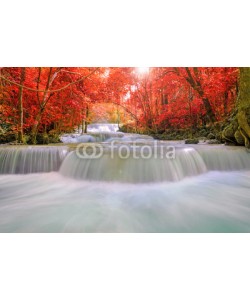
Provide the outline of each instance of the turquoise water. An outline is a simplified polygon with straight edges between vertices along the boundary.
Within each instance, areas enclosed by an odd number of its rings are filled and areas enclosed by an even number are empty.
[[[150,137],[134,134],[109,133],[97,132],[105,141],[101,143],[103,150],[103,155],[95,159],[79,156],[76,146],[0,146],[0,232],[250,232],[250,154],[242,147],[227,147],[223,145],[188,145],[178,142],[157,142]],[[100,147],[90,140],[88,146],[92,149],[88,155]],[[175,150],[168,152],[169,144]]]
[[[250,232],[250,171],[239,171],[227,172],[211,171],[194,177],[189,177],[177,182],[169,182],[138,184],[81,181],[64,177],[56,172],[21,175],[0,175],[0,232]]]

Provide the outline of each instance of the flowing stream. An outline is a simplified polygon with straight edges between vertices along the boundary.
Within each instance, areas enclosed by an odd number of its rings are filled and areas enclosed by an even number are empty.
[[[88,156],[83,158],[78,152],[77,143],[69,143],[68,134],[64,136],[67,144],[55,146],[0,146],[0,232],[250,232],[250,154],[244,147],[229,147],[222,145],[186,145],[182,143],[158,142],[147,136],[119,133],[114,130],[106,131],[108,127],[104,127],[105,131],[100,130],[77,136],[84,141],[83,149],[91,149],[84,152]],[[97,149],[102,154],[99,158],[88,157]],[[86,141],[86,135],[95,139]]]

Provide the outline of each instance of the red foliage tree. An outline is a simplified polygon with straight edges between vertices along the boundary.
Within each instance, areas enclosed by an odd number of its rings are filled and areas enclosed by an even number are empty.
[[[6,126],[13,132],[18,134],[19,141],[23,140],[23,132],[30,135],[34,144],[38,133],[54,133],[58,134],[71,131],[77,126],[82,126],[82,131],[86,133],[87,124],[90,120],[90,112],[92,107],[98,103],[109,103],[118,109],[125,112],[132,125],[138,130],[145,130],[153,132],[162,132],[169,128],[189,128],[194,129],[199,126],[204,125],[210,126],[216,122],[219,122],[228,117],[234,106],[237,93],[238,68],[190,68],[169,68],[163,67],[149,68],[148,72],[140,73],[137,68],[86,68],[76,67],[72,68],[60,67],[28,67],[24,68],[0,68],[0,101],[1,125]]]

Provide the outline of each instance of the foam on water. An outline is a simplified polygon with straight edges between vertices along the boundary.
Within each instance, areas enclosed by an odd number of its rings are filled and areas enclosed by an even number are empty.
[[[89,124],[87,128],[87,131],[92,133],[93,132],[116,132],[120,129],[119,128],[118,124],[112,123],[91,123],[93,124]]]
[[[74,134],[65,134],[60,137],[61,142],[69,144],[70,143],[87,143],[96,142],[96,138],[91,135],[87,134],[83,134],[81,135],[76,133]]]
[[[110,142],[115,141],[123,143],[137,141],[153,141],[153,138],[149,136],[145,135],[135,134],[130,134],[119,132],[97,132],[93,131],[92,133],[84,134],[80,134],[76,133],[72,134],[63,134],[60,138],[60,140],[64,143],[83,143],[104,142]]]
[[[159,142],[155,149],[152,137],[114,132],[109,132],[94,132],[84,135],[74,134],[65,136],[65,142],[70,143],[70,139],[77,143],[102,142],[104,153],[99,159],[81,158],[76,153],[74,146],[18,146],[0,147],[0,173],[8,175],[0,175],[0,232],[250,232],[250,154],[242,147],[230,147],[210,145],[196,145],[188,146],[182,143],[175,142],[175,158],[159,157],[160,146],[168,147],[173,142]],[[138,153],[144,146],[149,147],[145,154],[152,148],[155,152],[146,159],[137,154],[134,158],[134,148]],[[127,158],[122,158],[119,151],[124,145],[130,149]],[[86,144],[95,147],[97,144]]]
[[[64,143],[72,143],[105,142],[118,141],[125,142],[129,142],[137,140],[143,140],[148,139],[153,140],[153,138],[149,136],[145,135],[136,134],[130,133],[126,133],[118,132],[119,128],[118,124],[108,123],[93,123],[88,125],[88,128],[87,133],[82,133],[81,135],[78,131],[78,133],[64,134],[60,137],[60,140]]]

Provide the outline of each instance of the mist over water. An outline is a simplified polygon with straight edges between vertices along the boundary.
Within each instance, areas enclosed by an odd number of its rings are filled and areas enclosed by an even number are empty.
[[[0,176],[0,232],[7,232],[250,232],[250,172],[218,172],[214,171],[173,183],[135,184],[79,181],[72,179],[66,178],[57,173]]]
[[[89,135],[77,135],[84,140],[89,137],[99,139],[105,152],[99,159],[82,158],[77,155],[76,148],[71,146],[0,146],[0,232],[250,232],[250,154],[243,147],[228,147],[220,145],[196,145],[188,146],[182,143],[160,142],[155,149],[154,140],[150,137],[111,131],[109,132],[94,132]],[[158,156],[163,145],[166,150],[168,145],[175,145],[175,159]],[[149,152],[152,147],[154,155],[146,159],[140,156],[134,157],[134,148],[138,152],[145,148]],[[127,158],[119,156],[127,149],[129,149]],[[89,139],[89,145],[97,146]]]

